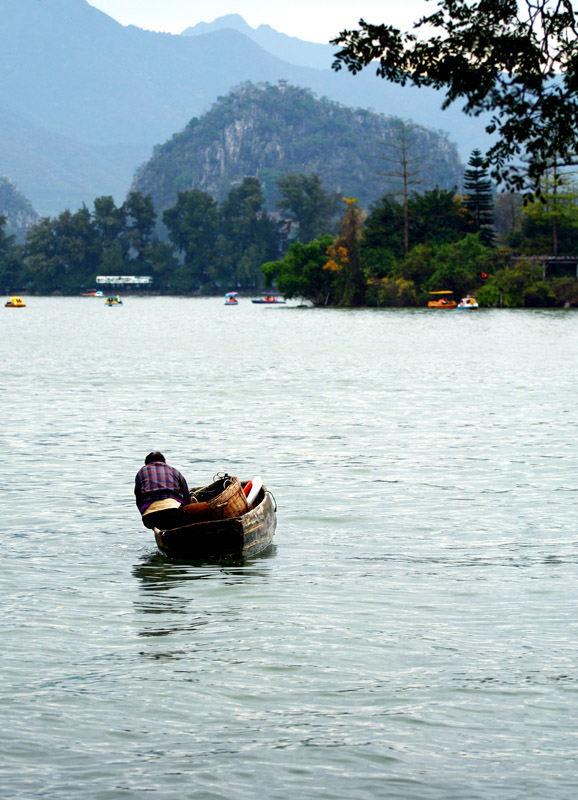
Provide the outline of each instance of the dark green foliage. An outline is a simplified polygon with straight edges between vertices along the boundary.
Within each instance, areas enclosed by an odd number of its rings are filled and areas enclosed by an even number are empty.
[[[127,274],[128,257],[126,250],[124,237],[113,242],[105,249],[103,249],[99,270],[102,274],[109,275],[122,275]]]
[[[297,175],[288,174],[279,177],[276,182],[280,198],[276,202],[277,209],[289,215],[292,221],[298,227],[293,237],[304,244],[311,241],[318,236],[331,232],[332,222],[336,214],[340,198],[338,194],[326,192],[323,188],[318,173],[308,175],[303,174]],[[289,236],[293,238],[290,231]]]
[[[158,270],[158,254],[153,233],[156,222],[156,216],[150,198],[137,193],[131,193],[121,208],[117,208],[111,196],[104,196],[95,200],[93,214],[84,206],[74,214],[67,210],[54,219],[44,218],[29,230],[22,250],[25,264],[25,276],[27,289],[41,293],[59,292],[72,295],[84,288],[94,287],[96,274],[155,274]]]
[[[60,289],[59,272],[57,258],[57,244],[55,234],[55,223],[48,217],[42,219],[30,229],[26,236],[26,242],[23,249],[31,290],[44,294]]]
[[[150,267],[150,273],[153,278],[153,286],[162,292],[179,293],[174,289],[173,282],[178,266],[178,261],[172,247],[166,243],[156,239],[144,250],[144,256],[146,261]]]
[[[541,177],[552,163],[575,163],[575,154],[578,149],[578,94],[578,50],[575,13],[571,0],[553,3],[548,0],[485,0],[476,4],[465,0],[439,0],[436,12],[420,20],[410,32],[402,32],[390,25],[372,25],[360,19],[358,30],[344,32],[332,43],[343,46],[334,65],[337,70],[344,64],[354,73],[371,64],[377,64],[377,74],[395,83],[434,87],[446,91],[444,107],[459,99],[465,100],[464,113],[474,116],[489,111],[492,115],[487,132],[498,136],[485,158],[493,168],[493,176],[509,188],[539,191]],[[526,155],[526,166],[520,166],[520,154]],[[425,36],[420,36],[420,28],[425,29]]]
[[[102,251],[101,244],[92,222],[89,210],[84,206],[74,214],[66,210],[53,221],[48,218],[43,219],[28,232],[24,249],[29,281],[32,288],[41,293],[57,291],[67,294],[76,293],[81,287],[92,285],[101,257]]]
[[[432,276],[435,268],[434,253],[434,249],[432,245],[428,244],[418,244],[412,249],[404,259],[399,262],[395,268],[394,273],[395,277],[399,277],[411,282],[417,287],[423,287],[422,294],[426,292],[426,287]]]
[[[362,242],[362,258],[371,276],[381,277],[388,273],[384,263],[390,263],[393,257],[402,257],[404,253],[403,214],[403,205],[384,195],[367,217],[364,228],[364,236]],[[375,254],[378,250],[381,254],[377,259],[369,254]],[[383,261],[383,266],[379,265]]]
[[[365,304],[366,280],[362,270],[360,251],[360,242],[362,227],[362,218],[354,198],[345,199],[346,208],[340,224],[340,233],[336,239],[330,236],[321,237],[307,244],[293,243],[283,259],[275,262],[267,262],[262,269],[268,284],[276,282],[280,292],[289,297],[300,296],[316,304],[350,307],[359,306]]]
[[[388,307],[405,307],[418,305],[418,299],[414,283],[401,278],[389,278],[385,277],[378,279],[371,279],[368,283],[368,288],[366,300],[369,306]]]
[[[8,235],[6,231],[7,225],[7,220],[4,215],[0,215],[0,292],[11,293],[23,289],[23,262],[20,248],[16,247],[15,242],[16,237],[13,235]]]
[[[149,266],[146,261],[144,251],[152,243],[156,221],[156,213],[151,197],[140,192],[131,191],[121,209],[122,216],[124,223],[124,237],[128,245],[128,250],[134,254],[136,263],[140,265],[140,271],[147,275]]]
[[[460,200],[456,197],[455,190],[444,190],[437,187],[422,194],[413,194],[409,201],[410,239],[411,244],[425,243],[438,244],[454,242],[464,235],[464,215]]]
[[[536,255],[544,253],[551,253],[552,245],[552,223],[546,220],[541,220],[529,215],[522,215],[521,230],[508,237],[508,244],[516,250],[524,255]],[[563,241],[574,238],[576,234],[572,231],[559,231],[559,237],[561,234]],[[563,245],[562,252],[572,252]],[[565,233],[570,234],[569,237]]]
[[[538,307],[549,307],[554,305],[556,300],[556,296],[552,288],[544,281],[538,281],[533,283],[525,289],[523,296],[524,306],[533,308]]]
[[[555,295],[557,305],[566,306],[578,306],[578,281],[575,276],[566,276],[552,279],[549,283]]]
[[[474,233],[479,232],[481,241],[488,246],[492,246],[494,242],[494,221],[492,184],[489,178],[485,162],[480,151],[476,149],[472,153],[464,177],[465,206],[470,215],[466,223],[467,229]]]
[[[45,218],[31,228],[22,247],[6,231],[6,222],[0,215],[0,285],[6,292],[73,293],[94,286],[96,274],[148,274],[154,277],[154,290],[165,293],[218,293],[236,288],[254,291],[276,281],[279,291],[289,297],[303,297],[319,305],[357,306],[365,304],[383,306],[425,305],[430,291],[452,290],[457,297],[474,292],[480,304],[510,307],[546,307],[578,304],[578,281],[567,271],[576,267],[571,257],[546,269],[541,263],[522,263],[509,254],[484,245],[479,234],[464,233],[465,210],[458,195],[437,188],[411,197],[409,205],[413,246],[405,256],[403,236],[403,207],[391,198],[382,197],[365,222],[355,198],[344,199],[346,207],[336,237],[325,235],[305,244],[294,242],[281,260],[279,223],[266,213],[260,181],[248,177],[230,190],[224,201],[219,204],[210,196],[197,190],[180,193],[175,207],[164,212],[170,241],[162,242],[154,234],[157,220],[150,198],[134,192],[119,209],[109,196],[96,199],[93,214],[84,206],[77,213],[64,212],[55,219]],[[520,248],[529,245],[524,230],[533,231],[534,243],[541,240],[536,231],[550,219],[547,205],[543,215],[525,213],[523,232],[518,232]],[[569,250],[574,247],[570,233],[575,230],[575,212],[558,208],[561,238],[567,225]]]
[[[210,280],[209,276],[214,269],[217,256],[218,227],[219,223],[217,205],[211,196],[198,190],[179,192],[177,204],[163,213],[163,220],[169,232],[169,240],[183,255],[184,261],[171,280],[170,286],[178,292],[189,292],[203,286]]]
[[[93,224],[102,244],[103,248],[106,250],[116,243],[121,233],[124,231],[126,219],[125,213],[127,210],[126,206],[120,209],[116,207],[113,197],[109,196],[103,196],[95,199],[93,205]]]
[[[508,243],[519,252],[525,255],[552,254],[552,221],[546,218],[541,219],[524,213],[521,223],[521,231],[509,237]],[[557,233],[558,250],[560,254],[574,254],[578,248],[578,230],[576,225],[569,221],[558,220]]]
[[[241,184],[233,188],[220,208],[219,223],[222,237],[221,241],[219,285],[224,286],[226,282],[234,287],[260,288],[262,280],[261,266],[267,261],[279,255],[279,228],[265,212],[264,199],[260,183],[256,178],[245,178]]]
[[[458,299],[469,293],[475,292],[481,285],[481,273],[488,273],[492,270],[495,258],[492,250],[481,242],[479,235],[469,234],[457,242],[440,245],[434,248],[432,261],[433,273],[427,283],[427,287],[430,291],[451,290]]]
[[[232,188],[224,201],[220,205],[208,194],[199,190],[180,192],[175,206],[163,212],[163,220],[169,232],[169,239],[182,257],[182,262],[169,279],[169,290],[177,293],[196,291],[208,293],[227,288],[260,288],[262,284],[261,266],[265,261],[278,257],[280,237],[277,224],[265,213],[263,195],[260,183],[256,178],[245,178],[239,185]]]
[[[408,201],[409,243],[411,248],[423,243],[434,244],[457,241],[464,233],[464,210],[455,194],[455,190],[444,190],[436,187],[421,194],[414,193]],[[370,252],[383,247],[399,259],[405,255],[403,230],[404,222],[402,204],[388,197],[383,197],[370,213],[365,223],[362,250],[367,265]],[[377,278],[382,275],[371,271]]]
[[[399,262],[393,272],[395,276],[410,282],[415,286],[421,304],[425,305],[430,291],[450,290],[454,292],[454,296],[458,299],[469,293],[476,293],[483,283],[481,274],[493,271],[496,258],[495,251],[481,243],[478,235],[469,234],[457,241],[442,244],[422,243],[413,248],[405,259]]]
[[[578,188],[572,178],[572,173],[561,174],[555,169],[544,178],[542,185],[543,190],[539,202],[530,202],[523,207],[521,215],[523,219],[521,227],[522,239],[519,246],[520,251],[526,253],[550,253],[555,257],[574,252],[578,238]]]
[[[369,247],[366,242],[364,237],[362,240],[360,253],[361,265],[364,274],[368,280],[385,278],[392,275],[397,263],[394,253],[388,248],[383,246]]]
[[[540,266],[527,262],[519,262],[512,268],[500,270],[490,277],[487,283],[477,294],[478,301],[483,304],[508,308],[553,306],[556,302],[556,296],[551,286],[542,280],[542,272]]]
[[[333,273],[329,270],[324,268],[328,260],[328,248],[332,246],[334,241],[332,236],[323,236],[307,244],[296,242],[292,244],[282,260],[265,263],[262,269],[268,286],[275,282],[279,290],[286,298],[302,297],[317,305],[327,305],[331,297],[333,286]]]
[[[170,243],[160,241],[156,236],[157,217],[151,198],[139,192],[131,192],[121,207],[117,208],[112,198],[104,196],[95,200],[93,214],[85,206],[75,214],[65,211],[55,219],[45,218],[29,229],[24,247],[11,252],[11,263],[1,250],[9,250],[4,231],[4,222],[0,233],[0,274],[8,288],[18,282],[30,290],[45,294],[54,292],[73,293],[94,286],[96,275],[151,275],[155,290],[172,293],[213,292],[229,287],[259,289],[263,281],[261,267],[264,262],[278,257],[280,252],[279,225],[265,212],[263,195],[259,181],[254,178],[247,178],[231,190],[220,207],[211,196],[197,190],[179,193],[176,205],[164,212],[164,222],[168,230]],[[25,267],[16,269],[23,256]]]

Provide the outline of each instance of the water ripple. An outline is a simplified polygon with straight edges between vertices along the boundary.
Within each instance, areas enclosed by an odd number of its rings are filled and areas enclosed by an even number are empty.
[[[578,328],[578,314],[567,312],[483,312],[477,315],[433,315],[426,311],[261,309],[243,301],[231,314],[218,299],[131,298],[115,313],[89,298],[31,298],[24,315],[0,314],[4,372],[12,378],[0,388],[4,448],[3,673],[3,776],[12,800],[67,800],[76,793],[100,800],[144,797],[234,800],[305,798],[416,800],[569,800],[575,793],[577,532],[576,374],[571,365]],[[150,449],[161,449],[196,484],[224,468],[243,477],[261,473],[275,494],[279,508],[276,547],[250,563],[198,564],[166,561],[139,520],[132,493],[134,474]]]

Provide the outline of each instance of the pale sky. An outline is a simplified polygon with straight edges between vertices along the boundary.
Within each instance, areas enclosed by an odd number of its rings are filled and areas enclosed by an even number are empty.
[[[132,24],[150,30],[179,34],[186,28],[201,22],[209,22],[227,14],[238,13],[251,27],[256,28],[261,24],[267,24],[281,32],[304,40],[326,43],[343,29],[356,27],[359,17],[374,23],[387,23],[406,29],[424,13],[433,13],[436,9],[435,0],[378,0],[360,0],[356,3],[349,0],[319,0],[313,3],[302,0],[294,0],[290,3],[274,4],[267,0],[214,0],[208,3],[197,0],[86,0],[91,4],[124,25]]]

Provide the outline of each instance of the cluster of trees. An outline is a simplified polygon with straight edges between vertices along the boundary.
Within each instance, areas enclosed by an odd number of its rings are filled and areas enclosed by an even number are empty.
[[[258,289],[263,285],[262,264],[281,255],[294,228],[310,239],[330,230],[337,207],[337,198],[323,189],[318,175],[285,175],[278,180],[278,213],[273,215],[266,212],[261,184],[256,178],[247,178],[231,189],[222,203],[218,203],[208,194],[199,190],[181,192],[175,205],[165,211],[159,221],[150,196],[132,191],[120,207],[108,196],[97,198],[91,210],[84,206],[74,214],[67,210],[55,218],[44,218],[30,228],[21,246],[6,231],[6,219],[0,216],[0,289],[6,292],[20,291],[73,294],[93,286],[97,274],[153,276],[156,291],[175,294],[190,293],[211,293],[231,288]]]
[[[366,217],[353,198],[343,198],[345,208],[337,237],[321,236],[308,243],[295,242],[290,245],[284,258],[264,264],[263,270],[268,282],[275,282],[280,292],[289,297],[301,296],[315,304],[350,306],[363,304],[398,306],[423,305],[429,292],[441,288],[463,293],[474,290],[482,283],[481,273],[488,275],[498,257],[494,246],[482,243],[480,229],[473,212],[467,208],[467,199],[451,191],[435,189],[421,195],[414,193],[403,203],[385,195]]]
[[[495,197],[485,162],[479,151],[474,151],[465,174],[463,194],[437,189],[421,193],[400,193],[400,197],[383,196],[366,218],[352,198],[344,199],[345,208],[337,238],[323,236],[311,241],[292,242],[284,258],[263,265],[266,278],[288,297],[302,296],[315,304],[402,306],[425,305],[430,291],[452,290],[457,298],[474,292],[480,304],[510,307],[564,305],[578,303],[575,259],[569,258],[567,265],[550,266],[545,270],[543,256],[563,254],[578,257],[578,188],[573,187],[570,175],[550,175],[550,191],[543,191],[541,200],[523,206],[521,195],[509,194]]]
[[[438,0],[434,13],[417,20],[410,30],[402,31],[388,24],[373,24],[361,19],[357,29],[342,32],[332,43],[341,46],[333,66],[337,71],[344,66],[354,74],[368,66],[376,67],[377,75],[398,85],[431,86],[444,92],[444,107],[462,100],[464,113],[475,117],[486,116],[485,129],[495,140],[483,159],[496,183],[510,192],[499,203],[500,210],[511,218],[503,233],[506,243],[525,253],[550,251],[555,255],[576,253],[576,191],[567,191],[568,179],[563,170],[578,165],[578,97],[577,93],[578,15],[571,0],[522,0],[513,3],[496,0],[474,3],[467,0]],[[511,269],[499,268],[478,295],[489,303],[499,298],[503,305],[577,303],[576,279],[569,276],[540,280],[540,270],[529,261],[517,261]],[[525,206],[523,216],[518,211],[523,198]]]
[[[553,170],[544,176],[541,200],[524,205],[520,194],[495,195],[483,156],[475,150],[466,169],[463,193],[437,188],[422,193],[410,192],[406,180],[397,195],[385,194],[365,215],[356,200],[325,191],[318,175],[285,175],[277,179],[277,212],[266,212],[261,184],[256,178],[244,178],[220,204],[208,194],[196,189],[179,193],[176,204],[158,219],[150,196],[133,191],[119,208],[110,197],[98,197],[91,212],[85,206],[75,213],[67,211],[54,219],[46,218],[31,227],[22,246],[5,233],[5,220],[0,216],[0,286],[6,291],[22,291],[74,293],[93,286],[96,274],[133,274],[153,276],[156,291],[175,294],[222,292],[234,288],[254,291],[273,284],[287,297],[301,297],[320,305],[356,306],[365,305],[396,306],[425,305],[430,291],[451,290],[458,296],[475,293],[480,304],[511,307],[578,304],[577,274],[558,274],[550,267],[546,275],[539,256],[578,253],[578,192],[568,172]]]
[[[131,193],[119,208],[111,197],[106,196],[95,199],[92,214],[86,206],[74,213],[67,210],[54,219],[48,217],[42,218],[28,230],[23,245],[16,244],[14,237],[5,235],[5,217],[0,217],[0,286],[5,292],[22,290],[44,294],[56,292],[71,294],[92,286],[98,273],[113,274],[150,274],[171,256],[155,236],[156,217],[150,199],[138,193]]]

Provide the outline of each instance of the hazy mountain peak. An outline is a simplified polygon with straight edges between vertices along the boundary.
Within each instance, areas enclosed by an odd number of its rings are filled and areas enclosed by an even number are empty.
[[[320,69],[327,69],[331,67],[333,46],[310,42],[279,32],[267,24],[260,24],[258,28],[252,28],[239,14],[230,14],[218,18],[209,23],[202,22],[183,31],[181,36],[197,36],[225,29],[233,29],[251,39],[264,50],[274,56],[288,63]]]
[[[216,30],[220,30],[224,28],[231,28],[242,32],[248,35],[251,32],[255,33],[255,29],[251,28],[246,22],[243,17],[238,14],[228,14],[215,19],[213,22],[201,22],[184,30],[181,35],[201,35]]]

